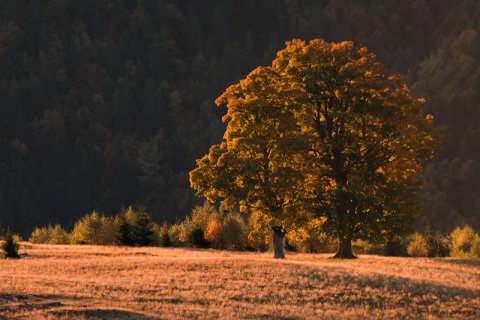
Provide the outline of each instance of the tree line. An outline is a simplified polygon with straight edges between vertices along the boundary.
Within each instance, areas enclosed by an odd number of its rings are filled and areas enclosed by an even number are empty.
[[[271,232],[262,231],[255,222],[258,216],[241,214],[234,211],[221,213],[210,204],[206,203],[195,207],[185,220],[169,225],[159,225],[154,222],[144,208],[124,208],[114,217],[108,218],[101,214],[94,212],[84,215],[75,223],[75,227],[70,232],[60,225],[40,227],[35,227],[28,239],[30,243],[57,245],[72,244],[79,245],[84,244],[126,246],[178,247],[265,252],[271,250]],[[456,227],[451,233],[445,234],[428,228],[422,233],[418,232],[394,242],[384,243],[374,243],[358,240],[353,243],[354,254],[376,254],[392,256],[439,257],[480,258],[480,237],[471,226]],[[317,253],[334,253],[337,249],[337,241],[333,238],[312,225],[297,230],[289,234],[283,243],[288,252]],[[18,258],[19,242],[23,241],[19,235],[2,230],[0,240],[4,258]]]
[[[268,65],[286,42],[296,38],[308,39],[321,38],[331,41],[350,40],[367,46],[391,73],[403,74],[413,94],[426,99],[426,112],[434,116],[436,128],[443,137],[442,147],[437,152],[433,163],[426,165],[419,195],[424,211],[416,221],[418,231],[427,226],[449,234],[458,224],[468,223],[476,230],[480,229],[479,181],[475,178],[480,172],[479,136],[480,64],[478,53],[480,47],[479,24],[480,4],[468,0],[430,2],[414,0],[378,4],[378,1],[331,0],[243,1],[97,1],[25,1],[7,0],[0,3],[0,185],[0,221],[25,237],[30,234],[35,226],[61,224],[71,229],[82,215],[95,210],[112,215],[123,207],[143,205],[154,221],[171,224],[187,215],[192,207],[203,200],[196,198],[188,183],[188,172],[195,168],[195,161],[206,153],[210,145],[220,142],[225,128],[220,119],[226,110],[214,107],[214,101],[228,85],[241,79],[258,65]]]

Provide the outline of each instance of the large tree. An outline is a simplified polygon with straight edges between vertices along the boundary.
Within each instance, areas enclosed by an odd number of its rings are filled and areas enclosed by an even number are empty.
[[[301,88],[284,81],[281,74],[272,68],[257,68],[238,84],[231,86],[216,101],[217,105],[227,104],[228,111],[223,120],[228,122],[223,143],[211,147],[210,152],[198,161],[198,168],[190,173],[191,183],[198,193],[213,202],[222,198],[222,208],[229,209],[237,205],[243,210],[255,211],[259,213],[261,227],[270,227],[273,232],[274,258],[284,258],[282,241],[287,231],[312,218],[311,212],[305,209],[305,195],[313,191],[312,171],[305,170],[305,165],[313,155],[304,151],[308,149],[312,135],[307,133],[301,125],[302,101],[297,98],[302,95]]]
[[[270,225],[277,236],[311,219],[318,218],[323,221],[322,228],[339,239],[339,249],[336,257],[352,258],[351,241],[358,238],[369,240],[387,239],[409,231],[419,210],[416,194],[419,184],[422,162],[429,160],[436,142],[431,119],[422,115],[423,100],[411,97],[405,84],[399,76],[387,77],[383,66],[364,47],[356,47],[352,42],[328,43],[322,40],[313,40],[309,44],[295,39],[278,53],[271,67],[259,67],[238,84],[230,87],[217,101],[218,105],[225,104],[229,111],[223,120],[228,122],[223,143],[212,147],[209,154],[198,161],[198,168],[191,172],[191,183],[198,193],[212,201],[221,198],[228,208],[237,203],[252,210],[260,211],[263,222]]]

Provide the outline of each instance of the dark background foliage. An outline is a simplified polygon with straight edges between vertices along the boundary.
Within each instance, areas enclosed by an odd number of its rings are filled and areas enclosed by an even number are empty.
[[[195,198],[188,181],[188,172],[195,167],[195,160],[206,153],[210,145],[221,140],[224,128],[220,119],[225,110],[215,107],[213,101],[230,85],[242,78],[257,65],[269,65],[285,42],[295,37],[305,39],[322,38],[328,41],[352,40],[368,47],[391,72],[404,75],[414,94],[427,100],[427,112],[433,114],[436,127],[445,140],[433,163],[426,165],[422,190],[419,195],[426,211],[418,219],[418,228],[428,226],[446,233],[464,222],[480,229],[480,96],[480,2],[468,0],[407,1],[305,0],[174,1],[170,0],[109,1],[105,0],[3,0],[0,6],[0,222],[23,235],[29,235],[33,227],[59,223],[70,228],[83,214],[95,210],[112,215],[129,205],[143,205],[155,221],[171,223],[184,218],[200,200]]]

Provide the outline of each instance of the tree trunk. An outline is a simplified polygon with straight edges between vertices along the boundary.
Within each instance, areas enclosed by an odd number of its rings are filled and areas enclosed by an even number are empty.
[[[351,239],[349,238],[340,238],[339,241],[339,245],[338,250],[334,257],[332,258],[347,259],[354,259],[358,258],[354,255],[353,256],[352,250]]]
[[[273,227],[273,242],[274,258],[285,259],[284,251],[283,246],[283,238],[285,237],[285,233],[281,227]]]

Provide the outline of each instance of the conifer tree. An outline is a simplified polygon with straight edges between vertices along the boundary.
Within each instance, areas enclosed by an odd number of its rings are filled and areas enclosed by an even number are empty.
[[[171,247],[172,245],[168,231],[168,228],[165,224],[160,230],[160,236],[159,234],[160,242],[160,246],[165,247]]]
[[[18,249],[19,251],[19,244],[15,242],[12,232],[11,232],[9,228],[5,237],[5,241],[3,243],[1,247],[4,253],[4,258],[19,258]]]
[[[199,228],[194,228],[188,235],[187,242],[192,246],[196,248],[208,248],[210,244],[204,237],[204,232],[203,230]]]
[[[153,228],[154,224],[150,216],[142,209],[137,213],[135,224],[133,227],[133,233],[136,245],[141,246],[149,246],[153,244],[154,240],[154,233]]]
[[[116,238],[116,242],[118,245],[133,246],[135,245],[135,242],[133,234],[133,225],[128,220],[125,216],[124,214],[120,214],[116,219],[115,223],[117,226],[118,230]]]

